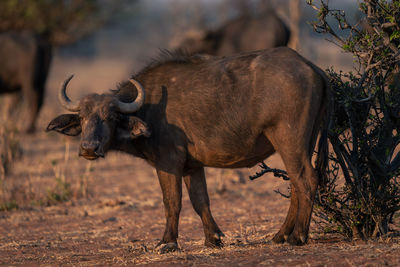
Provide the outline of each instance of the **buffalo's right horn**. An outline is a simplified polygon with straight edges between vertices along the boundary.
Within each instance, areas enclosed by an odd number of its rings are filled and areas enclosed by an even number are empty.
[[[136,87],[138,93],[136,98],[133,102],[127,103],[118,100],[117,103],[117,107],[119,111],[119,112],[127,114],[129,113],[133,113],[140,109],[144,102],[145,96],[145,92],[143,86],[137,81],[133,79],[128,80]]]
[[[79,110],[79,103],[75,103],[70,100],[66,93],[66,89],[68,84],[73,77],[75,75],[71,75],[68,79],[66,79],[60,87],[58,98],[62,106],[69,111],[74,112],[78,112]]]

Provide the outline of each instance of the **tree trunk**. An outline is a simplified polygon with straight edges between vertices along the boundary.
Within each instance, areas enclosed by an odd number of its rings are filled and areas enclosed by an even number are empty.
[[[289,5],[290,19],[291,23],[290,27],[291,31],[291,35],[290,40],[288,46],[293,49],[297,51],[299,51],[300,47],[299,46],[299,41],[300,29],[299,25],[301,17],[301,1],[297,0],[290,0]]]

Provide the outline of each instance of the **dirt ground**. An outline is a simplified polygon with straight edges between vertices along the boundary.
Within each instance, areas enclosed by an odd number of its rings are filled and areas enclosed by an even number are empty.
[[[200,220],[192,208],[185,189],[180,223],[179,252],[160,255],[154,249],[164,230],[164,214],[160,189],[154,170],[143,161],[120,153],[109,153],[105,159],[91,163],[77,156],[78,140],[40,132],[32,136],[20,136],[23,153],[22,159],[15,163],[13,174],[6,178],[5,185],[7,192],[23,203],[18,210],[0,212],[0,266],[30,266],[41,265],[56,266],[133,265],[170,266],[250,266],[254,265],[281,266],[400,266],[400,239],[398,235],[384,240],[369,242],[358,241],[348,242],[338,235],[324,234],[313,223],[309,243],[301,247],[294,247],[286,244],[278,245],[270,241],[283,222],[288,208],[288,200],[275,193],[277,189],[286,192],[287,183],[270,175],[243,184],[239,183],[232,172],[225,174],[227,190],[221,194],[216,192],[219,170],[207,169],[207,176],[212,212],[225,236],[224,241],[225,247],[221,249],[210,249],[203,246],[203,232]],[[48,199],[51,192],[63,193],[57,186],[57,177],[65,184],[70,184],[68,190],[70,201],[45,204],[42,199]],[[272,166],[283,167],[279,156],[275,155],[267,162]],[[392,228],[400,228],[398,216]]]

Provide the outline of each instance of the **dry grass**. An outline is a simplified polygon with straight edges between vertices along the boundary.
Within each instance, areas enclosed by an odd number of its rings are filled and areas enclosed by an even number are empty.
[[[7,210],[20,208],[25,209],[35,207],[55,205],[61,202],[90,198],[90,184],[94,178],[90,175],[94,170],[92,162],[87,162],[82,173],[78,175],[72,174],[70,168],[74,165],[70,163],[70,145],[71,141],[67,139],[60,143],[65,147],[63,153],[52,155],[47,154],[47,158],[36,155],[30,159],[31,151],[26,151],[27,155],[20,161],[15,161],[14,150],[12,145],[2,151],[8,152],[9,157],[5,162],[8,172],[6,176],[2,173],[1,188],[2,190],[0,210]],[[11,171],[9,165],[11,158],[15,166]],[[2,141],[7,140],[3,134]],[[29,139],[31,137],[24,137]]]
[[[17,208],[18,204],[13,200],[7,198],[8,192],[7,193],[6,182],[7,176],[8,176],[12,167],[14,161],[20,158],[22,153],[15,131],[11,131],[7,129],[5,125],[0,125],[0,192],[0,210],[7,210]]]

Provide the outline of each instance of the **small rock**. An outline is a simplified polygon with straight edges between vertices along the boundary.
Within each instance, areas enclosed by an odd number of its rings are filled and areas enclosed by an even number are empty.
[[[117,218],[115,217],[111,217],[102,221],[104,222],[102,223],[113,222],[117,221]]]

